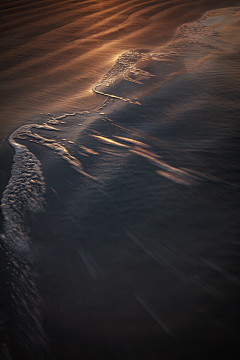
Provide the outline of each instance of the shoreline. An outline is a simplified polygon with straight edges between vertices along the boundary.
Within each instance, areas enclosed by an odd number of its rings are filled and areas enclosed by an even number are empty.
[[[0,162],[6,164],[0,169],[4,175],[3,177],[3,181],[0,182],[0,199],[2,199],[3,192],[4,192],[9,181],[11,176],[11,170],[13,163],[14,150],[12,148],[11,155],[9,151],[11,147],[5,134],[5,141],[3,138],[0,147]],[[174,35],[168,42],[156,47],[156,48],[149,50],[149,52],[156,50],[167,48],[173,42],[177,35],[179,30],[182,26],[197,22],[204,18],[209,12],[219,11],[224,12],[225,9],[231,11],[231,9],[238,8],[237,6],[228,6],[224,7],[219,7],[208,10],[203,13],[197,20],[191,20],[186,23],[182,23],[179,27],[175,28]],[[98,101],[98,105],[91,109],[77,109],[73,112],[80,113],[85,111],[89,112],[96,111],[104,105],[108,100],[110,98],[122,100],[126,102],[135,103],[141,105],[138,101],[131,101],[130,99],[126,99],[99,91],[96,88],[102,84],[101,82],[92,87],[92,92],[103,97],[103,101]],[[40,121],[44,121],[44,118],[48,118],[48,114],[41,114],[40,117],[37,115],[38,120],[37,123]],[[2,212],[0,209],[0,232],[3,228],[3,219]],[[60,114],[54,113],[53,118],[58,117],[65,113],[60,111]],[[21,125],[21,126],[27,122],[25,120]],[[120,104],[117,108],[122,106],[124,104]],[[28,124],[30,122],[30,118],[27,121]],[[5,156],[7,151],[7,161]],[[9,136],[12,134],[9,132]],[[4,150],[8,148],[9,150]],[[138,49],[135,50],[138,51]]]
[[[144,358],[141,342],[154,356],[161,352],[164,358],[176,359],[178,353],[193,356],[203,338],[204,344],[201,355],[209,348],[213,353],[215,348],[227,350],[228,339],[234,346],[237,329],[230,303],[238,309],[235,285],[239,286],[237,261],[233,246],[235,235],[233,224],[238,211],[236,182],[239,175],[226,171],[235,166],[237,151],[234,137],[236,114],[237,79],[225,87],[221,77],[232,76],[217,57],[189,76],[186,64],[207,58],[204,40],[199,48],[194,44],[191,51],[188,31],[181,31],[181,27],[190,29],[208,13],[225,12],[233,6],[206,11],[198,20],[182,24],[169,44],[160,48],[176,47],[164,68],[161,54],[152,54],[158,64],[154,69],[150,61],[141,63],[143,79],[135,74],[127,90],[124,81],[130,79],[127,69],[128,63],[124,62],[121,76],[114,78],[114,66],[107,72],[115,79],[112,86],[106,85],[116,100],[108,100],[108,94],[100,91],[102,102],[93,110],[77,113],[72,112],[37,116],[33,121],[38,131],[31,132],[33,126],[28,119],[17,131],[21,136],[15,145],[25,149],[30,158],[18,161],[19,187],[12,182],[12,197],[5,203],[16,217],[10,215],[9,234],[5,243],[16,245],[16,260],[19,240],[15,226],[10,227],[23,216],[23,225],[30,244],[29,259],[33,267],[26,269],[30,280],[35,267],[38,271],[36,287],[43,301],[42,311],[44,327],[52,342],[53,357],[60,359],[70,353],[75,360],[82,354],[85,360],[96,354],[93,346],[97,344],[99,351],[115,358],[130,348]],[[5,299],[11,296],[11,284],[7,289],[8,276],[18,273],[15,283],[21,292],[16,302],[16,311],[21,310],[21,296],[26,296],[26,304],[31,307],[31,297],[27,296],[28,282],[20,283],[21,270],[13,264],[1,280]],[[45,193],[40,202],[46,200],[47,210],[38,215],[24,219],[24,208],[35,201],[38,209],[39,184],[42,180]],[[5,169],[10,169],[12,154],[6,139],[0,149],[0,160],[4,153]],[[130,91],[132,97],[136,89],[136,95],[143,100],[143,107],[120,100],[137,99],[124,94],[125,98],[117,95]],[[152,72],[171,80],[163,84],[157,81],[147,83],[146,76]],[[232,91],[234,104],[227,98],[225,107],[217,101]],[[228,47],[224,65],[233,64],[233,75],[240,66],[230,61]],[[57,124],[59,132],[49,136],[46,131],[52,125]],[[173,43],[179,31],[187,41]],[[0,257],[7,261],[7,257],[2,246]],[[232,117],[224,111],[233,105]],[[33,346],[32,338],[26,333],[27,343]],[[166,340],[166,344],[158,345],[158,337]],[[140,78],[143,82],[142,91],[137,88]],[[15,340],[14,335],[9,342],[11,351]],[[11,332],[19,321],[14,318]],[[25,254],[21,253],[18,260],[20,265]],[[213,330],[215,335],[212,343],[209,339]],[[225,29],[219,40],[225,40]],[[208,70],[217,78],[208,77]],[[172,343],[179,337],[182,343]],[[34,171],[41,179],[35,180]],[[101,180],[93,183],[89,178]],[[150,90],[144,91],[146,83]],[[213,40],[211,31],[208,39]],[[86,342],[81,344],[77,337]],[[218,88],[224,92],[219,95]]]
[[[142,30],[138,30],[138,26],[133,17],[132,24],[133,29],[128,31],[122,38],[116,34],[114,39],[107,39],[100,42],[95,35],[86,35],[86,41],[90,40],[96,42],[96,51],[92,45],[88,51],[88,44],[84,44],[85,38],[79,42],[76,36],[68,35],[68,28],[73,26],[73,32],[79,21],[65,25],[61,31],[66,32],[68,42],[61,37],[60,30],[49,30],[49,37],[53,36],[54,41],[56,36],[55,51],[49,51],[47,34],[39,34],[36,39],[19,46],[12,41],[11,45],[13,50],[7,50],[0,56],[1,62],[1,86],[0,91],[3,103],[0,113],[0,133],[10,134],[15,129],[25,123],[26,119],[38,117],[38,112],[49,113],[57,113],[69,111],[87,110],[95,108],[101,101],[98,95],[94,95],[91,89],[113,65],[116,57],[126,51],[144,48],[144,44],[151,48],[167,45],[174,37],[178,28],[182,25],[199,19],[209,10],[220,8],[225,4],[229,7],[229,5],[239,3],[239,1],[223,2],[210,2],[206,1],[192,4],[191,3],[183,4],[179,1],[180,10],[171,5],[166,4],[168,10],[160,9],[152,28],[143,24]],[[123,11],[132,13],[133,9],[126,2],[118,4],[119,8]],[[150,39],[155,39],[155,46],[145,39],[150,30],[154,32]],[[118,29],[107,23],[109,34]],[[80,6],[78,10],[80,18],[85,19]],[[36,48],[36,55],[28,55],[32,48]],[[109,10],[114,11],[114,17],[119,21],[115,8]],[[12,31],[21,32],[21,27],[14,29],[14,21]],[[43,70],[46,66],[48,76],[44,75]],[[61,59],[61,53],[65,54],[64,63]],[[31,24],[29,31],[34,31],[35,27]],[[145,16],[144,11],[139,9],[141,16]],[[169,18],[173,10],[174,16],[173,20]],[[27,33],[29,27],[25,26],[23,30]],[[98,63],[95,62],[95,56],[99,57]],[[17,19],[15,15],[15,23],[17,27]],[[88,28],[83,32],[87,34]],[[6,22],[11,20],[11,15]],[[46,40],[46,48],[43,46]],[[21,63],[17,61],[19,56]],[[89,65],[92,69],[89,73]],[[19,120],[13,120],[17,116]],[[9,36],[7,31],[5,37]],[[86,55],[81,53],[87,51]],[[107,18],[101,21],[106,22]],[[81,31],[78,36],[81,38]],[[142,10],[140,0],[139,5]],[[54,18],[52,22],[58,20]],[[118,26],[123,26],[121,22]],[[94,13],[90,16],[95,17]],[[80,57],[78,54],[80,49]]]

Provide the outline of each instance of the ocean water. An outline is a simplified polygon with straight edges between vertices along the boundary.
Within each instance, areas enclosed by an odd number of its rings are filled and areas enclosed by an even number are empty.
[[[157,10],[165,6],[180,12],[181,6],[150,1],[145,3],[128,1],[129,9],[135,7],[133,14],[127,14],[126,19],[138,34],[139,15],[146,23],[146,13],[150,12],[152,21],[144,24],[144,41],[131,40],[132,32],[125,33],[128,25],[117,25],[129,44],[124,48],[124,39],[111,48],[112,54],[107,53],[108,42],[102,45],[106,48],[101,62],[86,64],[80,73],[82,107],[77,104],[76,89],[69,90],[64,105],[59,105],[62,94],[48,113],[35,114],[7,125],[4,133],[5,169],[11,165],[10,157],[14,154],[10,177],[2,170],[4,181],[8,182],[1,199],[2,223],[1,246],[2,271],[1,280],[1,310],[2,359],[25,359],[214,359],[221,355],[230,359],[238,358],[240,295],[239,252],[240,174],[239,169],[240,21],[240,7],[232,7],[210,10],[197,20],[192,7],[188,6],[194,21],[187,22],[188,16],[175,20],[175,25],[181,25],[162,40],[156,35],[149,38],[161,18]],[[92,2],[105,9],[91,12],[91,4],[82,1],[88,5],[86,17],[113,11],[113,7],[105,8],[103,2]],[[111,23],[126,15],[125,3],[116,5],[118,17],[113,14],[107,18]],[[98,21],[102,21],[102,38],[111,31],[99,15]],[[99,33],[95,34],[93,23],[88,41],[92,43]],[[44,95],[43,108],[47,108],[47,96],[55,97],[48,90]],[[27,10],[29,17],[34,18],[34,9]],[[25,63],[20,64],[16,72],[24,70]],[[88,65],[86,84],[82,80]],[[54,75],[51,71],[49,82],[54,83]],[[73,32],[77,29],[72,25],[67,31]]]

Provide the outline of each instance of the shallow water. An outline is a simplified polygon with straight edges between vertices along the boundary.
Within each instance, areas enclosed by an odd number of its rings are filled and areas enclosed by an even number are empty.
[[[91,81],[89,75],[81,89],[83,95],[87,83],[93,95],[86,96],[87,107],[75,108],[69,99],[75,99],[71,89],[63,106],[68,112],[62,112],[58,102],[53,106],[51,115],[40,114],[24,122],[9,136],[9,142],[16,152],[9,183],[3,195],[1,205],[4,221],[2,240],[2,257],[6,262],[2,282],[4,287],[2,324],[3,342],[2,352],[5,359],[91,359],[95,358],[114,359],[212,359],[220,354],[232,359],[238,349],[239,327],[239,164],[239,27],[240,9],[236,7],[210,11],[197,21],[182,25],[169,43],[152,36],[148,44],[149,34],[157,25],[163,13],[155,10],[164,5],[152,1],[147,4],[130,1],[123,4],[117,4],[117,19],[135,6],[140,7],[125,19],[135,30],[128,33],[126,24],[122,27],[127,32],[118,43],[118,49],[122,49],[112,65],[102,74],[99,65],[104,69],[112,60],[110,55],[95,67],[90,61],[87,65],[95,73]],[[112,10],[102,3],[86,2],[89,6],[87,15],[94,18]],[[200,10],[188,4],[188,13],[174,21],[174,25],[198,14]],[[147,21],[143,39],[137,36],[139,29],[139,16]],[[103,27],[116,22],[116,13],[103,19]],[[49,98],[42,102],[43,110],[49,106]],[[180,8],[171,6],[171,15]],[[174,26],[169,24],[170,36],[174,31]],[[69,72],[71,66],[62,59]],[[62,2],[75,7],[75,2]],[[52,88],[50,99],[56,97]],[[85,77],[84,68],[78,75]],[[97,13],[95,6],[103,7]]]

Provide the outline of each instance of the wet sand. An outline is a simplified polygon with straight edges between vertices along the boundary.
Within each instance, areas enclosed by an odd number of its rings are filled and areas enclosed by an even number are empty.
[[[227,181],[237,182],[237,177],[229,175],[229,156],[235,167],[234,149],[228,150],[228,141],[235,145],[234,139],[226,138],[226,146],[215,148],[214,137],[221,133],[221,124],[216,126],[214,114],[208,115],[196,102],[193,114],[183,112],[181,100],[195,89],[182,80],[175,88],[167,87],[167,94],[156,95],[151,90],[144,106],[113,104],[86,117],[69,117],[66,124],[58,123],[62,134],[58,140],[66,143],[71,153],[83,152],[82,143],[95,152],[96,157],[80,156],[84,169],[90,173],[108,177],[110,186],[100,187],[87,178],[79,177],[56,153],[29,141],[27,147],[41,161],[47,187],[45,212],[25,221],[32,230],[33,258],[39,275],[37,286],[43,299],[43,324],[48,336],[53,359],[80,359],[158,359],[158,353],[165,359],[212,359],[222,352],[232,359],[236,345],[235,333],[231,334],[231,329],[238,328],[237,320],[238,305],[230,303],[238,299],[239,291],[224,278],[238,270],[236,254],[228,255],[236,236],[231,224],[237,225],[233,199],[237,188],[231,189],[233,195],[228,195]],[[93,109],[103,101],[103,95],[94,93],[92,89],[113,65],[117,57],[126,50],[158,48],[169,42],[181,24],[198,19],[208,10],[217,7],[239,5],[239,1],[103,1],[65,1],[54,3],[49,1],[29,2],[14,2],[0,5],[6,22],[2,25],[1,108],[0,127],[2,143],[0,147],[1,178],[2,182],[0,191],[4,189],[9,178],[13,152],[5,137],[21,125],[47,120],[49,112],[53,115],[72,111]],[[210,182],[191,192],[186,188],[173,187],[162,177],[170,165],[162,165],[161,156],[183,174],[187,167],[204,166],[207,173],[219,171],[225,181],[224,185]],[[135,143],[125,142],[123,136],[130,137],[129,132],[121,133],[123,126],[132,128],[131,136],[149,145],[139,153],[139,149],[127,148]],[[129,90],[131,97],[135,84],[131,83],[126,91],[124,81],[108,91],[115,91],[117,95]],[[6,259],[3,255],[3,269],[2,286],[9,282]],[[118,152],[106,146],[109,138],[123,145]],[[175,278],[178,268],[182,270],[188,280],[178,283]],[[178,247],[192,256],[189,263],[178,254]],[[215,269],[201,259],[200,254],[221,266]],[[111,117],[111,124],[100,116],[101,110]],[[152,133],[146,129],[154,124],[162,124]],[[152,64],[144,63],[138,65],[148,72]],[[171,95],[175,113],[171,120]],[[203,83],[196,79],[203,88],[208,82],[207,75]],[[152,170],[153,163],[158,166],[157,176]],[[12,349],[13,357],[18,359],[18,350]],[[156,151],[162,155],[152,157],[150,151]],[[238,128],[229,123],[232,134]],[[163,233],[167,243],[159,241]],[[213,166],[221,159],[219,169]],[[181,69],[181,62],[176,61],[176,67]],[[28,141],[18,139],[23,146]],[[86,125],[86,132],[78,130]],[[232,220],[226,218],[228,210]],[[128,152],[136,157],[126,157]],[[146,90],[142,97],[149,93],[146,85]],[[168,255],[171,261],[166,267]],[[221,272],[221,267],[230,271]],[[228,122],[224,117],[223,126]],[[211,79],[208,85],[211,91]]]
[[[56,3],[49,1],[22,1],[2,2],[0,8],[2,21],[0,27],[1,36],[0,41],[0,129],[1,139],[10,133],[23,122],[40,113],[59,113],[68,109],[92,109],[102,101],[102,97],[93,93],[92,88],[112,66],[118,55],[127,50],[136,49],[150,49],[170,41],[181,24],[198,19],[205,12],[216,7],[233,6],[239,4],[239,1],[158,1],[154,0],[150,1],[111,1],[60,1]]]
[[[1,15],[0,34],[0,183],[0,195],[6,186],[10,176],[11,162],[7,161],[8,155],[13,153],[8,143],[7,139],[12,132],[27,121],[31,123],[32,118],[36,119],[43,114],[56,114],[79,110],[89,110],[94,108],[102,102],[102,96],[92,92],[92,88],[113,65],[117,57],[126,50],[139,49],[150,49],[168,43],[173,37],[177,29],[181,24],[195,20],[201,17],[204,12],[217,7],[232,6],[238,5],[240,1],[184,1],[180,0],[172,1],[132,1],[60,1],[56,3],[46,1],[2,1],[0,7]]]

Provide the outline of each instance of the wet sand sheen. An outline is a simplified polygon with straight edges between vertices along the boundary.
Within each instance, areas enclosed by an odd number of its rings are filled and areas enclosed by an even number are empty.
[[[234,77],[239,68],[228,60],[220,68],[218,82],[214,76],[220,55],[206,56],[208,46],[198,49],[197,40],[192,49],[192,57],[185,55],[185,63],[181,60],[193,36],[201,37],[197,23],[179,28],[179,35],[168,47],[176,57],[176,67],[173,60],[174,55],[163,56],[160,48],[183,18],[187,21],[198,13],[192,3],[146,1],[110,2],[82,2],[64,1],[54,5],[48,1],[31,4],[26,1],[19,8],[14,1],[12,9],[5,12],[9,20],[8,34],[13,33],[9,26],[16,24],[24,30],[12,49],[5,42],[3,81],[9,92],[5,91],[5,114],[15,113],[7,127],[5,117],[4,130],[24,124],[10,136],[10,143],[27,153],[25,168],[40,164],[46,181],[46,209],[34,219],[26,218],[26,223],[32,228],[32,241],[40,278],[36,281],[31,271],[29,279],[37,282],[44,304],[44,329],[48,334],[54,359],[104,358],[119,359],[156,359],[161,351],[162,359],[197,358],[213,358],[205,349],[214,350],[231,335],[238,307],[233,300],[239,298],[233,294],[240,282],[234,275],[234,254],[228,259],[229,243],[235,239],[235,234],[227,217],[234,218],[235,178],[228,182],[231,152],[226,146],[229,140],[233,152],[236,139],[228,137],[227,126],[236,135],[235,117],[229,112],[236,96],[237,81]],[[140,89],[136,94],[142,101],[142,105],[110,99],[96,111],[71,113],[75,109],[91,109],[104,100],[102,95],[92,93],[92,84],[102,91],[104,87],[115,98],[125,100],[142,78],[132,73],[133,83],[123,65],[122,77],[124,81],[118,83],[114,63],[119,54],[129,49],[141,49],[143,57],[153,45],[152,60],[134,62],[139,52],[131,51],[123,55],[144,69],[146,82],[148,71],[156,70],[145,91]],[[182,77],[162,88],[156,78],[178,70]],[[227,105],[225,110],[219,97],[210,100],[213,111],[203,112],[212,95],[214,86],[225,91],[222,96]],[[21,271],[17,271],[19,279],[15,276],[16,288],[29,305],[34,304],[28,294],[29,289],[20,286]],[[31,344],[32,332],[21,331],[27,336],[20,339],[20,349],[29,346],[37,353],[38,345]],[[230,80],[230,71],[224,74],[224,67],[233,69],[231,91],[221,81],[222,74]],[[45,17],[46,29],[40,35],[36,19]],[[39,112],[56,112],[58,116],[35,116]],[[31,323],[17,303],[24,321],[23,327]],[[20,359],[18,350],[11,346],[14,359]],[[36,322],[41,325],[41,320],[36,301]],[[204,341],[202,353],[196,355],[196,348]],[[12,184],[10,180],[5,197],[7,203]],[[218,166],[227,181],[219,181]],[[59,19],[59,26],[51,31],[46,24],[54,25]],[[45,121],[51,125],[29,125],[30,121],[39,123]],[[98,175],[103,181],[98,183],[94,177],[87,174]],[[46,337],[36,333],[33,338],[37,340]],[[57,130],[57,134],[48,135],[46,130]],[[207,44],[217,43],[216,37],[212,37]],[[229,196],[224,187],[230,187],[233,195]],[[236,285],[224,284],[227,277]],[[186,41],[187,26],[192,27]],[[61,162],[56,158],[59,154],[65,162]],[[227,101],[227,94],[232,94],[231,101]],[[178,342],[178,335],[182,336],[183,343]],[[216,153],[211,165],[212,151]],[[23,171],[23,178],[31,178]],[[154,61],[160,64],[152,69]],[[35,166],[41,180],[41,171]],[[18,204],[14,199],[9,206]],[[218,38],[222,45],[224,36]],[[204,59],[211,59],[207,66]],[[227,120],[223,115],[228,109]],[[209,268],[215,272],[210,276]]]
[[[25,2],[19,1],[6,2],[1,4],[2,22],[0,27],[1,35],[1,52],[0,95],[2,102],[0,113],[0,134],[8,134],[26,119],[39,113],[58,112],[68,109],[92,109],[102,101],[101,95],[92,93],[92,88],[113,64],[119,54],[127,50],[145,48],[150,49],[170,41],[179,25],[195,20],[210,8],[236,5],[238,1],[175,1],[110,1],[62,1],[55,4],[50,1]]]

